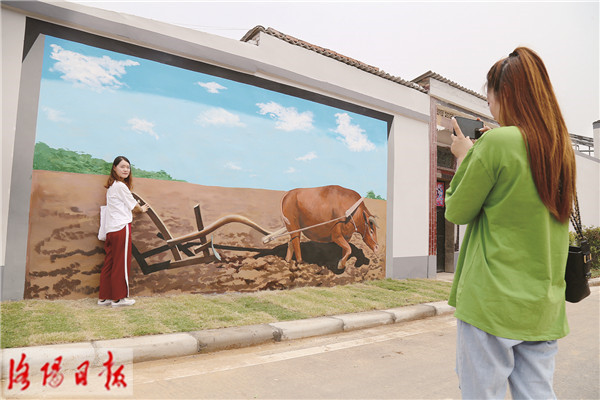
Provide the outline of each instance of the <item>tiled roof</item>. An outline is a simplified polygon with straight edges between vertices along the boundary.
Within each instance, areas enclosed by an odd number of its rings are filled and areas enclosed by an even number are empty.
[[[460,85],[438,74],[431,71],[429,71],[411,81],[420,85],[422,81],[428,78],[432,78],[442,82],[448,84],[453,87],[457,88],[472,95],[481,99],[487,101],[487,97],[484,96],[474,91]]]
[[[417,83],[405,80],[401,78],[393,76],[375,67],[325,48],[321,47],[282,33],[272,28],[265,28],[259,25],[247,32],[241,40],[245,42],[252,42],[258,34],[259,31],[294,45],[299,46],[325,56],[336,60],[364,71],[413,89],[427,94],[427,90]]]

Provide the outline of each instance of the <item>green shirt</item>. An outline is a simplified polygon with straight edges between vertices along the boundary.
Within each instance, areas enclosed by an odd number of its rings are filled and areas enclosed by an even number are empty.
[[[446,194],[446,218],[456,224],[467,224],[448,303],[456,308],[455,317],[495,336],[526,341],[554,340],[567,335],[569,331],[565,310],[565,268],[568,251],[568,223],[561,223],[552,216],[539,197],[530,169],[525,142],[517,127],[502,127],[486,132],[469,151],[457,171]]]

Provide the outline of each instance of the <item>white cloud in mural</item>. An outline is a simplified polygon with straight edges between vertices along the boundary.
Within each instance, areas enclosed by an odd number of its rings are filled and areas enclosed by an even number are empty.
[[[100,92],[108,88],[113,89],[117,89],[124,85],[118,78],[127,73],[125,67],[140,65],[138,62],[131,60],[120,61],[112,59],[108,56],[98,57],[87,56],[73,51],[66,50],[55,44],[51,44],[52,50],[50,57],[56,61],[50,70],[62,73],[61,79]]]
[[[153,137],[158,140],[159,138],[158,134],[154,130],[155,124],[146,120],[141,119],[137,118],[132,118],[128,120],[129,128],[139,134],[147,134]]]
[[[70,122],[69,118],[64,117],[64,113],[62,111],[58,110],[45,106],[41,108],[43,109],[42,110],[45,114],[48,120],[52,121],[53,122]]]
[[[296,169],[292,167],[288,168],[285,172],[287,174],[291,174],[296,172]]]
[[[217,125],[237,127],[242,127],[247,126],[241,122],[239,116],[228,111],[222,108],[212,108],[205,111],[198,116],[196,121],[203,125]]]
[[[234,170],[242,170],[242,168],[237,164],[233,162],[229,162],[225,164],[225,168],[227,169]]]
[[[350,150],[355,152],[366,151],[370,151],[375,149],[375,145],[369,141],[367,135],[364,134],[365,131],[357,125],[351,123],[351,117],[345,113],[335,113],[337,128],[333,131],[337,133],[342,137],[338,137]]]
[[[208,93],[218,94],[221,90],[225,90],[228,88],[221,85],[216,82],[197,82],[198,85],[204,88],[205,88]]]
[[[275,102],[272,101],[268,103],[257,103],[260,115],[268,115],[276,120],[276,128],[286,131],[302,130],[306,131],[313,128],[313,113],[309,111],[299,113],[296,108],[292,107],[287,108]]]
[[[301,161],[309,161],[314,159],[317,158],[316,152],[312,151],[300,157],[298,157],[294,160]]]

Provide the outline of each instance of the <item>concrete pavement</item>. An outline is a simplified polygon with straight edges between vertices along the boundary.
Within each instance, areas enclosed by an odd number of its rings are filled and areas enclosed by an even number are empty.
[[[83,361],[89,361],[92,368],[101,367],[106,360],[109,350],[114,354],[114,362],[124,364],[205,353],[228,349],[246,347],[271,342],[276,342],[325,335],[398,323],[453,313],[454,309],[445,302],[436,302],[384,310],[315,318],[293,321],[182,333],[168,334],[57,345],[2,349],[2,379],[8,379],[11,359],[16,364],[25,353],[30,375],[41,375],[44,364],[51,362],[58,356],[62,357],[61,369],[67,371],[77,369]],[[600,278],[590,280],[590,286],[600,286]]]

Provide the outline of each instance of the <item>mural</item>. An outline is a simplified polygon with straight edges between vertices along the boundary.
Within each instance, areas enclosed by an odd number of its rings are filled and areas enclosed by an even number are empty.
[[[130,279],[131,296],[179,293],[207,293],[291,288],[301,286],[336,285],[384,277],[386,217],[387,169],[387,121],[244,83],[62,39],[46,36],[37,125],[32,186],[25,298],[77,298],[97,295],[99,275],[104,256],[103,243],[97,239],[100,206],[106,203],[104,184],[114,156],[125,155],[133,162],[134,192],[140,203],[150,204],[150,213],[135,215],[132,231],[134,259]]]

